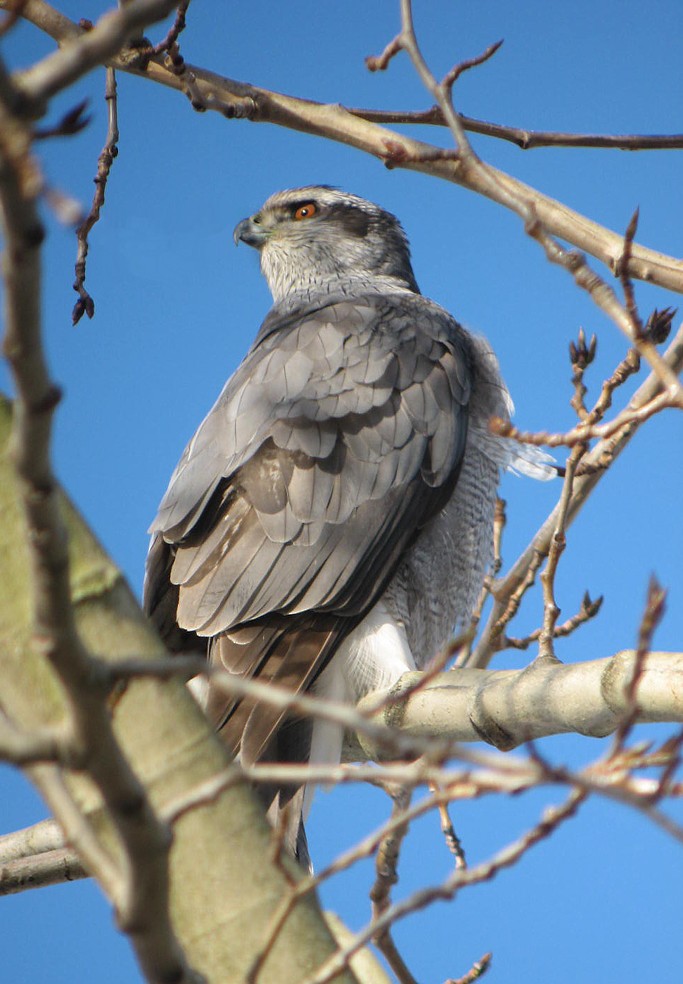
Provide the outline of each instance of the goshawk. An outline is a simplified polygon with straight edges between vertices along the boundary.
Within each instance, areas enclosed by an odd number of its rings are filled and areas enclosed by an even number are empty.
[[[171,650],[196,649],[204,639],[211,663],[239,675],[349,701],[394,683],[403,672],[426,665],[471,613],[492,555],[493,511],[501,468],[514,465],[541,476],[545,467],[518,447],[489,433],[490,416],[509,417],[511,403],[489,343],[466,332],[449,313],[419,293],[404,232],[394,216],[363,198],[324,186],[311,186],[274,194],[257,213],[237,224],[234,238],[256,248],[274,303],[251,348],[181,456],[154,522],[146,575],[145,605]],[[208,714],[233,752],[244,761],[327,762],[339,760],[342,735],[339,725],[291,718],[269,704],[228,698],[209,683],[203,700]],[[269,787],[264,793],[272,819],[290,803],[290,847],[305,861],[301,788]]]

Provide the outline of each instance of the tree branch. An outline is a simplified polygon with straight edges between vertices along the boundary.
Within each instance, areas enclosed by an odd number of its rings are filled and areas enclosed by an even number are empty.
[[[387,163],[453,182],[510,208],[511,197],[522,198],[534,205],[538,219],[549,233],[569,242],[605,263],[613,273],[617,272],[623,251],[623,236],[604,227],[499,170],[487,165],[485,177],[481,172],[468,173],[459,160],[448,159],[442,150],[436,160],[434,147],[358,117],[340,105],[322,104],[289,96],[228,78],[192,65],[186,65],[193,79],[192,101],[202,100],[197,108],[219,112],[230,118],[247,118],[255,122],[267,122],[346,144],[373,155]],[[629,268],[630,276],[683,293],[683,262],[634,243]],[[180,91],[186,90],[185,83],[158,59],[150,59],[142,68],[136,56],[124,54],[109,56],[106,64]],[[28,0],[22,14],[61,43],[78,35],[78,26],[57,13],[42,0]],[[29,99],[38,101],[45,96],[45,76],[32,69],[17,78]],[[79,63],[83,73],[93,66],[92,52],[87,59]],[[6,6],[8,0],[0,0],[0,7]]]
[[[40,328],[40,247],[43,235],[35,204],[40,189],[39,170],[29,154],[30,131],[7,105],[0,101],[0,202],[7,245],[5,260],[7,326],[4,347],[17,387],[12,444],[21,497],[29,532],[28,540],[32,586],[34,646],[49,662],[61,682],[66,700],[65,728],[74,763],[87,771],[101,793],[124,850],[119,871],[91,837],[88,859],[115,904],[121,926],[129,932],[142,966],[151,981],[173,979],[183,982],[197,981],[175,936],[168,905],[168,853],[171,833],[157,820],[144,789],[123,754],[113,732],[105,696],[90,685],[90,657],[77,632],[71,604],[67,536],[60,513],[58,491],[50,463],[51,420],[61,394],[50,379],[43,355]],[[77,827],[68,821],[72,811],[64,810],[60,816],[73,836]]]
[[[195,797],[191,809],[179,809],[198,785],[226,774],[230,764],[226,751],[182,683],[168,672],[118,685],[114,694],[114,723],[126,755],[153,797],[155,809],[173,829],[171,893],[174,915],[189,957],[210,980],[221,980],[233,973],[238,980],[261,942],[263,927],[289,884],[280,871],[266,863],[271,832],[255,795],[242,780],[213,784],[212,796]],[[4,533],[0,546],[0,571],[5,589],[0,595],[0,643],[4,671],[0,679],[0,705],[12,709],[12,722],[26,732],[51,726],[63,719],[63,698],[46,663],[30,648],[27,605],[26,529],[18,505],[16,482],[6,451],[10,405],[0,399],[0,504]],[[98,693],[108,693],[116,676],[105,671],[135,654],[138,662],[162,659],[163,650],[123,579],[68,501],[62,496],[60,512],[67,522],[71,556],[71,594],[79,633],[87,645],[108,663],[93,675]],[[263,971],[262,984],[299,984],[301,966],[314,967],[335,947],[314,899],[305,897],[296,904]],[[0,842],[0,870],[7,873],[8,888],[30,887],[42,878],[53,884],[82,870],[71,851],[63,856],[42,852],[24,869],[11,863],[25,851]],[[90,831],[94,828],[107,846],[116,846],[99,799],[85,779],[70,773],[66,779]],[[56,809],[55,792],[45,781],[45,766],[33,766],[29,773],[49,803]],[[228,884],[240,884],[240,893],[224,893]],[[293,863],[288,877],[301,877]],[[232,933],[222,932],[228,920]]]
[[[88,876],[78,855],[69,847],[54,850],[3,862],[0,868],[0,895],[16,894],[30,889],[41,888],[82,879]]]
[[[41,3],[29,0],[21,15],[33,22],[33,15],[40,19],[44,30],[55,29],[59,31],[60,50],[46,57],[34,65],[26,74],[31,83],[24,90],[35,103],[35,110],[42,114],[50,98],[72,84],[95,67],[106,63],[108,59],[127,46],[132,36],[147,26],[167,16],[176,7],[176,0],[134,0],[104,14],[96,25],[88,29],[79,28],[71,22],[67,28],[63,18]]]
[[[405,50],[424,85],[436,100],[447,122],[456,145],[456,151],[431,151],[425,159],[431,162],[445,161],[453,163],[461,173],[461,182],[514,212],[524,221],[525,231],[542,246],[549,261],[560,265],[572,275],[576,284],[588,292],[593,300],[629,339],[673,393],[681,393],[680,382],[659,355],[651,339],[642,334],[627,299],[625,305],[619,302],[614,292],[587,264],[584,256],[575,251],[569,251],[561,244],[538,210],[538,196],[519,184],[515,186],[500,179],[508,177],[494,170],[476,155],[468,139],[452,100],[453,81],[461,71],[481,62],[482,58],[474,59],[457,66],[439,83],[426,63],[415,33],[411,0],[400,0],[402,31],[391,45],[391,57],[400,49]],[[614,270],[624,282],[631,282],[630,262],[633,255],[633,236],[637,219],[636,214],[623,239]],[[404,162],[404,152],[401,147],[392,145],[392,162]],[[489,56],[495,52],[497,46],[492,46],[483,57]],[[679,289],[683,289],[683,278],[679,278]]]
[[[628,688],[634,672],[637,653],[633,650],[624,650],[611,658],[567,665],[551,661],[535,661],[524,669],[493,671],[465,669],[443,673],[419,690],[414,689],[420,674],[405,674],[391,692],[391,702],[374,715],[387,727],[398,728],[407,736],[421,737],[430,736],[451,741],[486,741],[500,749],[509,750],[533,738],[570,732],[592,737],[603,737],[615,731],[632,710]],[[683,721],[683,654],[652,652],[644,657],[639,678],[637,722]],[[359,737],[368,758],[381,757],[365,735],[361,733]],[[375,694],[360,702],[359,711],[378,703]],[[400,696],[407,688],[414,688],[405,702]]]
[[[587,134],[552,131],[537,131],[519,127],[488,122],[459,113],[459,117],[464,130],[513,143],[523,150],[552,147],[575,148],[612,149],[632,151],[649,150],[668,150],[683,149],[683,134],[658,135],[652,134]],[[348,109],[352,114],[367,121],[383,125],[433,125],[443,127],[448,126],[442,111],[437,105],[422,111],[381,110],[355,107]]]
[[[445,900],[452,899],[462,887],[490,880],[501,870],[514,864],[531,848],[554,832],[560,824],[573,816],[587,796],[582,791],[572,790],[565,802],[559,807],[547,809],[538,823],[523,835],[488,861],[466,870],[456,870],[440,885],[416,891],[407,898],[390,906],[319,969],[315,975],[306,979],[305,984],[328,984],[343,967],[347,966],[350,958],[355,951],[366,944],[370,939],[388,928],[407,915],[420,910],[438,899]],[[488,954],[479,961],[487,967],[490,958]]]
[[[96,188],[90,210],[88,214],[76,231],[78,245],[73,288],[80,296],[75,305],[72,314],[72,323],[76,325],[85,312],[90,319],[94,316],[95,307],[93,299],[85,288],[86,264],[89,246],[88,238],[93,227],[99,220],[101,210],[104,205],[107,182],[114,161],[118,154],[118,142],[119,138],[118,121],[117,88],[114,68],[106,68],[105,98],[108,112],[108,127],[106,140],[98,159],[97,171],[94,181]]]
[[[511,616],[510,605],[516,610],[523,594],[533,582],[535,572],[548,552],[551,537],[557,523],[559,506],[556,506],[505,576],[493,583],[492,590],[494,605],[479,642],[474,651],[463,659],[462,665],[473,667],[485,667],[497,650],[501,636]],[[587,499],[606,472],[604,464],[612,462],[626,447],[643,421],[637,415],[635,419],[628,419],[618,432],[602,439],[581,460],[581,473],[575,479],[567,517],[567,527],[574,520]],[[662,391],[662,383],[653,371],[638,389],[628,404],[629,411],[636,411],[652,402]],[[662,357],[672,372],[680,373],[683,368],[683,323]]]

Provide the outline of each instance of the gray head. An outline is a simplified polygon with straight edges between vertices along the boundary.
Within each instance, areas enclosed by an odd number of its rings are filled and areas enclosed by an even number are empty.
[[[363,198],[326,186],[308,186],[276,193],[269,198],[258,212],[238,224],[234,233],[235,242],[243,241],[259,250],[262,270],[276,303],[292,292],[320,288],[329,290],[342,281],[379,282],[385,287],[418,291],[411,265],[408,241],[398,220],[390,213]]]

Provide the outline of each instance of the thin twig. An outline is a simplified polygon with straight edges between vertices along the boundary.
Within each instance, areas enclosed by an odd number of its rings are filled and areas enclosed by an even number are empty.
[[[4,37],[14,26],[22,16],[27,0],[11,0],[7,4],[7,14],[0,23],[0,38]]]
[[[485,577],[476,604],[470,617],[468,638],[462,647],[456,661],[456,666],[463,666],[469,658],[485,605],[491,594],[493,584],[502,567],[502,538],[507,520],[506,511],[506,501],[497,496],[494,510],[493,533],[493,560],[490,571]]]
[[[642,336],[634,325],[629,307],[621,304],[612,288],[590,268],[584,256],[574,250],[567,250],[551,237],[536,216],[534,207],[532,213],[525,225],[528,234],[540,243],[550,261],[566,269],[571,275],[577,285],[588,293],[593,301],[627,337],[647,361],[662,383],[673,394],[681,394],[681,385],[676,375],[668,367],[649,338]],[[625,253],[631,258],[632,244],[626,240],[619,259],[619,266]]]
[[[167,34],[159,43],[151,48],[150,54],[155,56],[170,51],[173,46],[177,45],[178,39],[181,33],[185,30],[186,24],[186,15],[191,0],[181,0],[179,1],[174,22]]]
[[[489,423],[492,432],[523,443],[553,447],[566,446],[570,447],[596,438],[607,439],[632,423],[642,423],[665,408],[683,409],[683,394],[665,390],[637,408],[626,407],[611,421],[605,424],[600,423],[612,403],[614,392],[640,369],[640,356],[635,348],[630,349],[609,378],[603,382],[600,394],[592,410],[588,411],[584,402],[586,389],[583,383],[584,371],[594,358],[597,343],[594,335],[587,346],[585,339],[585,334],[580,329],[578,344],[570,343],[570,354],[572,361],[574,394],[571,403],[581,421],[578,426],[564,433],[552,433],[547,431],[533,432],[522,431],[508,421],[493,417]],[[661,311],[655,309],[649,317],[643,333],[658,344],[668,336],[675,310],[668,308]],[[586,463],[579,463],[577,474],[584,473]]]
[[[488,952],[472,965],[472,968],[464,975],[456,979],[451,979],[445,982],[445,984],[472,984],[484,975],[491,965],[493,954]]]
[[[406,916],[426,907],[435,901],[452,899],[462,887],[490,880],[500,871],[513,865],[533,846],[549,836],[565,821],[574,815],[579,807],[586,800],[587,793],[581,790],[572,790],[565,803],[559,807],[546,810],[540,822],[507,847],[500,851],[488,861],[467,870],[457,870],[440,885],[417,891],[403,901],[392,905],[355,936],[353,940],[325,962],[316,973],[307,978],[305,984],[327,984],[340,972],[347,967],[351,956],[377,934]]]
[[[629,273],[629,266],[635,234],[637,230],[640,209],[636,208],[630,220],[624,235],[624,242],[623,251],[618,264],[617,273],[621,281],[624,294],[625,306],[632,323],[632,335],[637,338],[643,336],[643,328],[636,303],[633,282]]]
[[[550,538],[555,527],[558,507],[556,506],[505,576],[493,585],[494,606],[478,645],[464,665],[485,667],[498,648],[502,632],[519,606],[522,597],[534,579],[534,574],[548,550]],[[604,438],[586,455],[581,464],[581,475],[576,477],[567,522],[571,523],[590,494],[605,473],[607,466],[617,458],[635,434],[641,421],[633,419],[612,435]],[[646,405],[662,392],[662,385],[658,376],[653,372],[646,378],[629,403],[629,409],[637,410]],[[679,373],[683,367],[683,326],[682,324],[663,357],[672,372]]]
[[[543,592],[543,625],[539,637],[539,649],[538,654],[540,658],[555,658],[554,644],[556,623],[560,613],[555,594],[555,579],[560,558],[566,547],[566,533],[568,513],[572,495],[576,467],[586,451],[586,445],[577,445],[572,451],[567,462],[562,492],[558,506],[556,525],[551,538],[546,565],[540,576]]]
[[[588,415],[584,400],[587,390],[583,382],[585,370],[594,360],[597,349],[597,337],[593,334],[589,343],[587,343],[583,328],[579,328],[578,343],[570,342],[570,357],[573,371],[572,382],[574,394],[570,402],[580,420],[585,421]]]
[[[370,891],[373,919],[377,918],[390,906],[391,889],[398,881],[398,861],[402,843],[408,832],[409,825],[405,818],[406,811],[410,806],[412,791],[404,787],[399,789],[393,794],[392,818],[399,822],[383,836],[377,850],[375,861],[376,879]],[[417,984],[398,949],[388,927],[385,931],[375,936],[373,941],[384,956],[400,984]]]
[[[84,113],[88,105],[88,100],[83,100],[71,109],[65,113],[57,123],[49,127],[36,127],[34,131],[34,139],[43,140],[58,137],[65,137],[72,136],[82,131],[91,121],[91,115]]]
[[[616,755],[622,751],[627,736],[637,719],[639,711],[637,700],[637,691],[643,675],[647,655],[651,650],[654,633],[664,615],[666,592],[652,576],[649,583],[645,608],[639,629],[638,644],[633,671],[627,685],[626,696],[627,712],[615,734],[611,755]]]
[[[490,423],[491,431],[503,437],[510,438],[524,444],[551,447],[572,447],[585,444],[592,439],[607,439],[617,434],[631,424],[641,424],[665,409],[683,409],[683,392],[675,394],[666,391],[659,394],[648,403],[636,409],[625,408],[610,422],[603,424],[583,424],[563,433],[554,433],[546,431],[523,431],[506,421],[493,417]]]
[[[463,869],[467,868],[467,863],[464,849],[462,843],[455,830],[448,809],[448,803],[445,801],[439,801],[438,808],[442,833],[444,836],[448,849],[455,859],[455,865],[456,869]],[[436,784],[430,784],[433,793],[437,795],[443,790]]]
[[[300,784],[306,781],[346,782],[365,781],[384,787],[401,785],[409,788],[428,783],[438,785],[438,790],[422,800],[403,815],[392,819],[314,878],[298,887],[293,898],[284,901],[288,913],[299,897],[357,861],[374,853],[381,838],[390,832],[397,823],[408,822],[447,802],[498,794],[517,794],[523,790],[548,785],[572,786],[639,810],[649,820],[677,839],[683,841],[683,830],[654,806],[665,797],[683,797],[683,783],[673,782],[673,774],[679,764],[683,734],[682,730],[655,749],[640,745],[612,754],[608,751],[604,757],[580,772],[553,766],[544,759],[532,743],[526,745],[534,754],[527,759],[467,749],[467,760],[478,767],[469,769],[435,768],[423,759],[413,763],[351,768],[347,766],[323,767],[260,765],[244,771],[250,780]],[[68,879],[75,870],[76,859],[68,854],[65,874],[61,879],[53,857],[64,841],[51,833],[46,844],[41,839],[42,823],[35,827],[0,839],[0,855],[4,859],[27,859],[29,863],[24,878],[15,879],[11,871],[0,883],[0,894],[29,888],[45,879],[51,883]],[[188,797],[169,805],[169,820],[204,802],[210,802],[228,785],[242,780],[238,768],[222,774],[223,784],[200,783]],[[663,768],[660,778],[640,778],[633,775],[634,770]]]
[[[562,624],[554,627],[553,638],[565,638],[571,634],[578,628],[596,616],[599,612],[603,602],[603,597],[601,596],[594,600],[591,599],[589,593],[585,592],[579,611]],[[501,649],[510,648],[520,650],[525,650],[534,642],[538,641],[542,630],[539,628],[522,638],[506,636],[501,641]]]
[[[658,135],[648,134],[588,134],[551,131],[538,131],[480,120],[463,114],[459,114],[462,125],[466,131],[513,143],[522,150],[541,148],[583,148],[610,149],[634,151],[683,149],[683,134]],[[350,107],[348,112],[366,121],[383,125],[431,125],[447,127],[446,121],[440,107],[433,106],[427,110],[417,111],[393,110],[379,110],[370,108]]]
[[[106,186],[113,163],[118,153],[119,130],[118,125],[117,90],[115,72],[111,67],[106,69],[105,97],[108,111],[108,128],[106,141],[98,159],[97,173],[94,179],[96,188],[89,214],[76,231],[78,246],[75,272],[76,278],[72,288],[80,295],[72,313],[72,324],[77,324],[85,312],[90,320],[94,316],[95,308],[93,299],[85,288],[86,262],[89,246],[88,237],[94,225],[99,219],[101,209],[105,202]]]
[[[493,57],[503,44],[503,39],[502,39],[488,46],[482,54],[463,61],[455,65],[444,77],[441,82],[442,88],[448,93],[463,73],[475,67],[480,66]]]

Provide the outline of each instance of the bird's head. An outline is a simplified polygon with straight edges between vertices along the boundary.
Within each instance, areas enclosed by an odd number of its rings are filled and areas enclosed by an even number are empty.
[[[276,193],[269,198],[258,212],[237,224],[234,233],[235,243],[241,241],[259,250],[262,270],[276,303],[295,291],[331,290],[347,281],[379,281],[385,288],[393,286],[418,291],[411,265],[408,241],[398,220],[390,213],[363,198],[326,186],[309,186]]]

